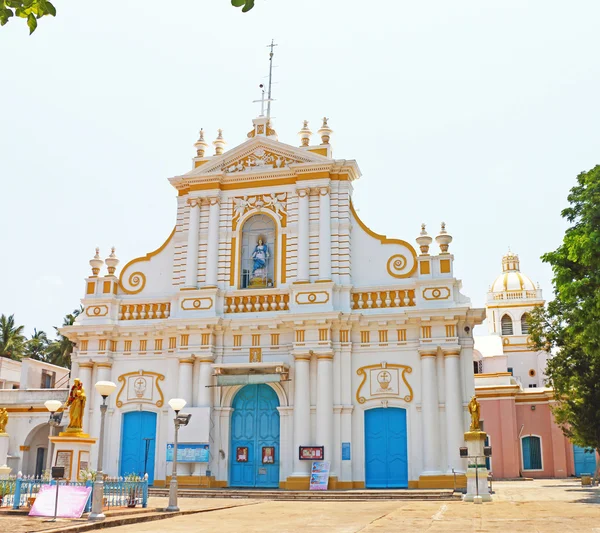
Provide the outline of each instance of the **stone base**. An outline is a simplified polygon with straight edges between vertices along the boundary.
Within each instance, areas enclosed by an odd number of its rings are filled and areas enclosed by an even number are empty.
[[[99,440],[83,433],[77,434],[73,432],[62,432],[57,436],[48,437],[54,445],[54,449],[52,461],[52,466],[65,466],[62,464],[57,464],[57,459],[60,455],[61,460],[69,459],[65,471],[65,478],[71,481],[78,481],[79,472],[85,464],[82,463],[87,462],[87,468],[91,468],[91,446]]]
[[[485,458],[483,452],[484,445],[487,434],[481,431],[469,431],[464,434],[468,449],[468,453],[470,457],[466,476],[467,478],[467,492],[463,498],[463,501],[479,503],[492,500],[489,490],[488,479],[488,471],[485,464]]]
[[[463,489],[467,487],[467,476],[461,473],[456,475],[456,481],[453,474],[431,475],[420,476],[416,486],[411,486],[411,482],[409,482],[409,488],[428,489],[451,489],[455,488],[455,481],[456,483],[456,489]]]
[[[9,435],[6,433],[0,433],[0,465],[6,466],[8,454],[9,444]]]
[[[4,465],[0,467],[0,480],[5,480],[9,479],[12,469],[5,464]]]
[[[185,476],[177,475],[178,488],[218,488],[222,486],[216,481],[214,476]],[[166,480],[154,480],[154,487],[166,487],[170,486],[171,476],[167,476]]]

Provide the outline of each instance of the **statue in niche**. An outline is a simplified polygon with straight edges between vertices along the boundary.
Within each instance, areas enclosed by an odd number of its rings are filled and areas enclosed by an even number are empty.
[[[267,278],[268,274],[267,269],[267,262],[270,255],[267,245],[263,236],[262,235],[257,238],[257,243],[251,256],[253,261],[253,265],[250,285],[253,287],[264,287],[272,285]]]

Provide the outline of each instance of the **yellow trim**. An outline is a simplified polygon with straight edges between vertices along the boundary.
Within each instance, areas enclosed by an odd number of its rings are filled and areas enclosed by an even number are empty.
[[[307,152],[308,151],[320,155],[327,157],[327,148],[321,147],[318,147],[314,148],[308,148]]]
[[[30,446],[25,446],[21,445],[23,446],[19,446],[19,450],[22,451],[28,451],[30,450]]]
[[[103,282],[103,293],[106,294],[111,292],[111,281],[108,280]]]
[[[118,284],[120,289],[126,294],[137,294],[142,291],[145,285],[145,277],[142,273],[143,278],[143,282],[140,288],[132,291],[124,288],[122,281],[124,274],[130,266],[134,264],[139,262],[150,261],[151,258],[157,255],[165,249],[172,239],[176,231],[176,225],[169,236],[163,244],[157,249],[152,252],[147,253],[145,256],[133,259],[127,263],[120,273]]]
[[[282,234],[281,239],[281,283],[285,283],[287,274],[286,269],[287,244],[287,234]]]
[[[194,359],[192,358],[188,359],[180,359],[179,362],[181,364],[194,364]]]
[[[440,273],[450,273],[451,271],[450,260],[448,259],[441,259],[440,262]]]
[[[537,304],[529,303],[523,303],[519,304],[519,303],[503,305],[495,305],[492,303],[488,303],[487,306],[488,308],[493,309],[513,308],[516,307],[540,307],[544,305],[541,303],[535,303]]]
[[[410,272],[402,277],[408,277],[412,275],[415,271],[417,267],[417,255],[415,249],[407,242],[403,240],[397,239],[388,239],[385,235],[381,235],[376,233],[366,226],[362,220],[358,216],[354,208],[352,201],[350,201],[349,206],[350,206],[350,210],[354,218],[362,229],[368,234],[372,237],[378,240],[383,244],[397,244],[402,245],[408,248],[412,255],[414,260],[414,265]]]
[[[486,432],[480,431],[470,431],[464,433],[464,440],[467,441],[484,441],[487,436]]]
[[[418,481],[409,481],[409,488],[428,489],[449,489],[454,488],[455,478],[453,475],[435,475],[431,476],[420,476]],[[466,488],[467,484],[467,479],[465,474],[456,474],[456,488]]]
[[[295,300],[298,305],[317,304],[326,304],[329,300],[329,293],[326,291],[315,291],[311,292],[296,293]],[[317,294],[325,294],[327,298],[323,301],[317,301]],[[299,302],[298,297],[303,295],[307,295],[307,302]]]
[[[450,298],[451,292],[450,288],[446,287],[428,287],[423,289],[422,294],[423,299],[428,300],[445,300]],[[442,297],[442,290],[446,290],[448,292],[446,296]],[[431,291],[431,297],[425,296],[426,291]],[[437,291],[437,296],[435,295]]]
[[[86,316],[90,317],[91,318],[99,317],[103,317],[107,315],[108,313],[108,306],[104,305],[96,305],[94,306],[90,306],[86,307],[85,312]],[[101,314],[103,309],[105,313]],[[90,309],[92,312],[92,314],[90,314]]]
[[[394,397],[391,395],[376,395],[378,394],[373,395],[368,399],[360,395],[360,392],[367,379],[367,375],[366,370],[381,368],[384,367],[380,364],[376,365],[370,365],[359,368],[356,373],[363,378],[356,392],[356,399],[359,404],[363,404],[367,401],[380,399],[382,397]],[[398,395],[394,396],[404,400],[405,402],[410,403],[414,397],[413,389],[408,382],[405,373],[412,373],[412,368],[406,365],[390,364],[388,363],[385,368],[402,369],[401,377],[404,383],[407,387],[410,393],[402,398]]]
[[[100,368],[112,368],[112,363],[97,363],[97,367]]]
[[[234,287],[235,285],[235,265],[236,243],[236,237],[234,236],[231,241],[231,247],[230,270],[230,286]]]
[[[473,375],[477,378],[489,378],[505,376],[512,376],[512,374],[508,372],[500,372],[496,373],[481,373]]]
[[[186,298],[181,301],[180,306],[182,310],[210,310],[213,306],[213,298],[201,297],[203,298]],[[195,302],[200,302],[203,300],[208,300],[209,302],[208,307],[204,307],[201,302],[197,307]],[[187,302],[193,302],[191,307],[187,307],[183,305]]]
[[[123,402],[119,399],[125,388],[126,384],[126,378],[130,376],[136,375],[147,376],[155,376],[155,382],[156,388],[159,394],[160,398],[156,403],[156,407],[162,407],[164,403],[164,396],[159,384],[159,382],[165,380],[165,376],[161,374],[154,372],[148,372],[142,370],[141,373],[139,371],[131,372],[123,374],[118,377],[118,381],[122,382],[122,386],[117,395],[116,401],[116,405],[119,409],[123,406]],[[136,402],[139,403],[153,403],[151,402]]]
[[[90,436],[91,435],[82,433],[83,436],[80,437],[74,436],[69,437],[63,436],[64,434],[62,431],[58,436],[48,437],[54,443],[83,443],[92,444],[96,443],[98,439]]]
[[[83,453],[87,453],[88,455],[88,470],[91,465],[90,464],[90,451],[88,450],[79,450],[78,454],[77,463],[77,476],[76,478],[78,481],[79,477],[79,473],[81,470],[81,454]]]
[[[426,275],[430,274],[430,264],[428,260],[423,260],[425,261],[419,261],[419,267],[421,276],[422,275]]]
[[[88,295],[96,293],[95,292],[95,287],[96,283],[94,282],[87,282],[86,294]]]

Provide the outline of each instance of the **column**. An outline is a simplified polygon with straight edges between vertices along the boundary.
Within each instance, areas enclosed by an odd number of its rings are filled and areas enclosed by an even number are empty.
[[[333,383],[332,379],[333,375],[333,354],[318,354],[317,382],[316,431],[316,445],[320,445],[324,446],[325,459],[333,462]],[[332,471],[330,475],[336,475]]]
[[[74,376],[81,380],[83,387],[86,392],[86,396],[92,394],[93,384],[91,383],[92,379],[92,373],[93,363],[80,363],[78,375]],[[89,433],[90,429],[90,404],[93,403],[88,400],[84,410],[83,423],[83,427],[82,429],[84,433]],[[64,425],[68,422],[63,418],[62,424]]]
[[[208,199],[210,204],[209,212],[208,231],[206,275],[206,286],[217,286],[218,280],[219,237],[220,215],[220,199],[217,195]]]
[[[212,407],[212,389],[209,387],[212,382],[212,359],[199,359],[199,365],[200,363],[198,386],[196,398],[196,405],[199,407]]]
[[[309,258],[310,254],[309,241],[309,202],[308,189],[298,189],[298,233],[297,256],[297,281],[309,281]]]
[[[330,192],[328,187],[323,187],[319,189],[319,280],[331,280],[331,239]]]
[[[294,375],[294,406],[293,422],[294,432],[293,439],[294,469],[293,476],[309,476],[310,461],[305,461],[299,460],[299,447],[306,444],[310,437],[310,407],[309,384],[309,370],[310,354],[295,354]]]
[[[341,414],[341,442],[347,442],[351,443],[351,460],[341,461],[341,470],[338,474],[340,480],[348,482],[353,481],[352,470],[353,457],[352,442],[352,413],[353,409],[352,402],[352,360],[351,355],[352,349],[349,340],[350,331],[348,329],[344,335],[347,335],[345,342],[341,342],[340,364],[341,370],[341,402],[343,406]]]
[[[197,281],[198,256],[199,238],[200,198],[191,198],[188,200],[189,210],[188,233],[186,268],[186,279],[185,283],[186,287],[197,287]]]
[[[186,407],[191,407],[193,399],[193,371],[194,359],[179,359],[179,376],[177,392],[177,397],[185,399],[187,403]],[[177,463],[177,474],[185,476],[190,475],[191,471],[191,465],[188,463]]]
[[[436,357],[437,349],[420,351],[421,359],[422,389],[422,420],[421,422],[423,430],[423,474],[428,474],[439,473],[438,458],[439,443],[440,438],[439,433],[439,407],[438,390],[436,366]]]
[[[462,392],[460,376],[460,349],[452,349],[443,351],[445,367],[445,400],[447,459],[449,473],[454,469],[458,471],[464,471],[463,461],[459,455],[459,447],[463,446],[464,423],[462,399]]]

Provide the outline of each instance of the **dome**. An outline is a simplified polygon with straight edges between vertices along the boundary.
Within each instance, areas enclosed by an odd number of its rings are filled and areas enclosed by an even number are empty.
[[[502,261],[503,273],[499,275],[491,285],[490,292],[519,291],[535,291],[536,287],[532,280],[526,275],[521,273],[518,255],[510,251],[502,257]]]

